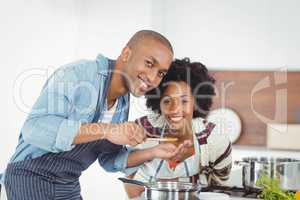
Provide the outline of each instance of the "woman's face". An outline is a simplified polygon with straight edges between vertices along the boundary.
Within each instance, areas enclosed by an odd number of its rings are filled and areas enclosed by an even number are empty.
[[[163,94],[162,101],[161,99],[160,105],[161,111],[167,120],[169,124],[171,129],[178,131],[182,131],[188,126],[186,125],[190,125],[193,117],[194,103],[194,99],[192,95],[190,86],[188,85],[183,81],[178,82],[172,81],[174,82],[169,82],[168,85]]]

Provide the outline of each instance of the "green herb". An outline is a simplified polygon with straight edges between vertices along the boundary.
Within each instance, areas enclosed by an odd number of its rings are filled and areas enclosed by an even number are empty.
[[[262,187],[262,191],[259,197],[265,200],[296,200],[295,194],[293,192],[285,191],[280,188],[280,183],[279,179],[273,179],[265,175],[264,174],[257,182],[257,186]]]

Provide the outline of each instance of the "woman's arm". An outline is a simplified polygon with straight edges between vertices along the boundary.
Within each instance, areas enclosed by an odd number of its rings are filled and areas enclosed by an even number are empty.
[[[170,159],[180,153],[184,147],[185,146],[181,145],[177,147],[173,144],[169,143],[162,143],[153,147],[141,150],[137,150],[133,152],[130,153],[128,157],[127,167],[131,167],[142,164],[147,161],[154,160],[152,159],[156,158],[167,160]]]

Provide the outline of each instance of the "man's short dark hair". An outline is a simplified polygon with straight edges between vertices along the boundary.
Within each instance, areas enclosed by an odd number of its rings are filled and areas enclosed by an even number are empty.
[[[171,44],[169,40],[161,34],[155,31],[151,30],[142,30],[137,32],[131,37],[132,38],[128,41],[127,46],[130,48],[134,49],[138,43],[139,44],[142,41],[146,39],[152,39],[159,42],[165,46],[174,54],[172,45]]]

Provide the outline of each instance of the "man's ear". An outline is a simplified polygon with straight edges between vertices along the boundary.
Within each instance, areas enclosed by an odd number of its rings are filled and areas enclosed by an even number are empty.
[[[132,52],[130,48],[126,46],[126,47],[123,48],[121,54],[121,58],[122,62],[126,62],[130,59]]]

